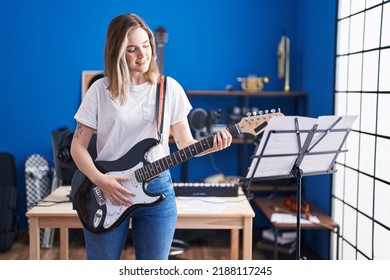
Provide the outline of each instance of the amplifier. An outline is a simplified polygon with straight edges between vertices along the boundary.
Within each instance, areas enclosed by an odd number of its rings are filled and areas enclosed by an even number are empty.
[[[220,197],[238,197],[238,184],[234,183],[215,183],[193,182],[174,182],[173,184],[176,196],[183,196],[206,197],[215,196]]]

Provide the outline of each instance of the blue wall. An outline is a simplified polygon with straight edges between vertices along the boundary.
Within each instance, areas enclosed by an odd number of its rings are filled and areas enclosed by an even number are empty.
[[[2,130],[0,141],[0,151],[10,152],[15,156],[17,165],[20,221],[21,228],[26,228],[25,207],[24,161],[32,153],[42,154],[53,166],[53,158],[50,132],[62,126],[75,127],[73,116],[80,102],[81,88],[81,71],[103,69],[103,52],[106,29],[110,20],[118,14],[134,12],[142,16],[154,31],[160,25],[165,27],[169,35],[165,51],[165,73],[177,79],[186,90],[223,90],[228,84],[239,90],[238,77],[244,77],[249,74],[270,75],[270,83],[265,86],[265,90],[282,90],[283,82],[277,80],[277,47],[283,29],[291,40],[291,89],[305,91],[309,93],[308,115],[315,116],[332,113],[333,102],[332,98],[334,67],[334,49],[336,1],[282,0],[206,0],[182,1],[170,0],[162,1],[152,0],[146,1],[60,0],[56,1],[42,0],[0,1],[0,25],[1,97],[0,126]],[[214,156],[219,168],[228,175],[234,175],[237,171],[236,155],[239,147],[232,147],[229,151]],[[217,173],[212,166],[210,158],[205,157],[190,163],[192,180]],[[329,210],[329,180],[319,180],[323,187],[308,188],[307,192],[327,211]],[[224,108],[234,105],[238,99],[193,100],[194,107],[211,106]],[[178,176],[179,170],[172,170],[174,177]],[[262,104],[252,104],[261,108]]]

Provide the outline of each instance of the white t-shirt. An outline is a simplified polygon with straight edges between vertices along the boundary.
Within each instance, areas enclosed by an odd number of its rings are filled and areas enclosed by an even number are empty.
[[[134,145],[147,138],[152,138],[157,139],[156,100],[156,90],[157,84],[151,84],[147,82],[141,85],[132,86],[128,86],[126,94],[126,102],[123,106],[116,101],[112,100],[107,89],[107,78],[102,78],[93,83],[85,95],[79,108],[74,117],[80,123],[97,130],[97,160],[107,160],[112,161],[118,159],[128,152]],[[170,126],[186,118],[192,107],[183,89],[179,83],[171,77],[167,77],[167,82],[165,100],[163,138],[162,144],[158,144],[149,151],[147,159],[152,162],[165,156],[169,155],[169,136]]]

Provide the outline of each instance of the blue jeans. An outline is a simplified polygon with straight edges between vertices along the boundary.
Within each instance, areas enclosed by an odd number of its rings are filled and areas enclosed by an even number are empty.
[[[166,199],[161,203],[151,207],[143,207],[137,208],[130,213],[132,224],[133,241],[135,252],[136,260],[164,260],[168,259],[177,221],[177,211],[174,191],[171,177],[169,171],[165,171],[149,182],[147,188],[150,193],[165,193]],[[122,251],[126,241],[129,227],[130,219],[126,219],[117,227],[109,232],[94,234],[84,228],[84,235],[88,260],[111,260],[120,259]]]

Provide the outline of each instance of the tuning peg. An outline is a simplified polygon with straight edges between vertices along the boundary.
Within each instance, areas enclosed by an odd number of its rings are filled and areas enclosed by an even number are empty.
[[[278,109],[278,113],[281,113],[281,109],[279,107]]]
[[[266,115],[267,114],[270,112],[267,110],[264,111]]]
[[[247,117],[250,117],[252,115],[250,114],[252,113],[248,112],[246,113]]]
[[[271,113],[275,113],[277,111],[275,109],[271,109]]]
[[[263,111],[261,109],[259,112],[259,115],[262,115],[263,113]]]
[[[253,111],[255,112],[251,113],[255,116],[257,115],[257,112]]]

